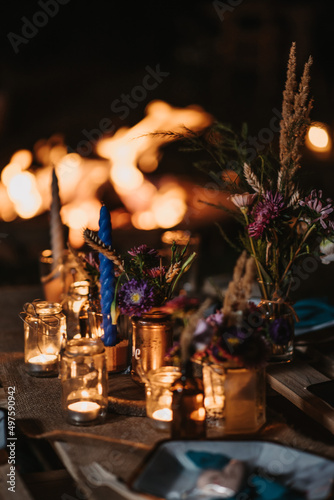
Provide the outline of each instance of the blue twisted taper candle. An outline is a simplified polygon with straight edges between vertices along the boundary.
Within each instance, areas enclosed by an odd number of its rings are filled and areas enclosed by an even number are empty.
[[[117,334],[116,325],[112,325],[111,314],[111,305],[114,299],[115,289],[114,265],[112,261],[100,253],[99,256],[100,268],[100,277],[101,309],[103,316],[103,326],[104,334],[102,338],[105,346],[114,346],[116,343],[116,332]],[[112,231],[110,214],[106,206],[103,205],[100,211],[99,226],[98,236],[106,245],[112,245]]]

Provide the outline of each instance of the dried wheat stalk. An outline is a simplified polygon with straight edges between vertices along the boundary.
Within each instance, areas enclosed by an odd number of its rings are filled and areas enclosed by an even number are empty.
[[[309,116],[312,106],[312,100],[308,101],[310,76],[310,68],[312,64],[311,56],[305,65],[302,77],[297,91],[296,70],[296,46],[293,42],[290,51],[285,89],[283,93],[282,116],[280,124],[280,139],[279,143],[280,153],[280,161],[281,165],[277,182],[277,189],[288,197],[292,195],[295,188],[292,184],[292,178],[300,167],[300,149],[304,142],[306,133],[309,125]]]
[[[174,276],[175,278],[180,271],[181,267],[181,262],[177,262],[173,264],[172,264],[167,271],[165,278],[167,284],[168,283],[173,282]]]
[[[110,245],[106,245],[98,236],[96,232],[85,228],[83,235],[86,242],[89,245],[95,250],[107,257],[110,261],[111,260],[121,273],[125,271],[123,264],[120,258]]]
[[[259,181],[249,165],[245,162],[243,168],[245,178],[248,184],[252,187],[255,192],[260,192],[261,190],[261,186]]]
[[[199,309],[193,314],[190,317],[187,324],[183,330],[180,337],[181,364],[184,364],[189,358],[191,354],[190,349],[194,334],[196,328],[199,320],[203,317],[205,310],[207,310],[211,303],[211,299],[206,299]]]
[[[222,311],[223,314],[228,326],[237,325],[242,318],[243,312],[248,306],[248,300],[251,295],[253,280],[254,282],[255,269],[254,260],[252,257],[248,258],[245,250],[240,256],[235,266],[232,280],[229,284],[228,289],[225,295]]]

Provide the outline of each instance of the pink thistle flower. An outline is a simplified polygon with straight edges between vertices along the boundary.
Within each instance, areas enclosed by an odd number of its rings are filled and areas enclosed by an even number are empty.
[[[248,227],[248,231],[250,236],[256,239],[262,236],[263,232],[270,223],[270,222],[278,217],[284,207],[283,194],[276,192],[273,196],[273,192],[267,191],[264,196],[263,201],[260,202],[253,208],[252,213],[254,220]]]
[[[318,216],[310,222],[313,223],[320,221],[321,226],[325,229],[329,228],[334,229],[334,222],[330,220],[326,220],[331,212],[332,213],[334,209],[332,205],[332,199],[326,199],[327,205],[324,206],[322,200],[322,190],[316,191],[317,190],[312,190],[310,195],[305,198],[305,200],[300,200],[299,203],[301,206],[305,206],[309,208],[318,214]]]
[[[146,274],[152,278],[157,278],[165,275],[167,269],[163,266],[164,267],[156,267],[149,269],[145,270]]]
[[[229,198],[234,204],[236,206],[241,210],[246,208],[250,206],[253,202],[257,194],[251,194],[247,192],[246,192],[242,194],[235,194],[230,196]]]
[[[145,244],[135,247],[128,251],[128,252],[131,256],[135,257],[140,254],[145,255],[157,256],[158,253],[157,250],[153,249],[149,247]]]

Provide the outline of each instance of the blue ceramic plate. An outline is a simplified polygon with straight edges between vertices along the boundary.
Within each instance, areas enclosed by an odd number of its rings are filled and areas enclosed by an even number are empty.
[[[195,496],[197,478],[204,468],[210,468],[217,469],[221,466],[220,457],[241,460],[246,464],[247,474],[242,491],[250,492],[247,482],[251,487],[252,496],[247,498],[266,499],[293,499],[306,498],[310,500],[323,500],[328,497],[333,485],[334,471],[334,462],[330,460],[308,453],[273,443],[256,441],[169,441],[160,445],[150,457],[132,483],[132,488],[137,491],[168,500],[204,498],[217,498],[217,496]],[[261,488],[253,486],[259,484],[260,477]]]

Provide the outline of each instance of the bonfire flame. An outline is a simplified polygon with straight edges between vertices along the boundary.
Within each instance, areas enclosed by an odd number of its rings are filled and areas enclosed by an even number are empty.
[[[212,123],[212,117],[198,107],[176,108],[162,101],[153,101],[146,107],[146,116],[132,128],[121,127],[112,137],[104,137],[96,144],[96,153],[105,160],[92,160],[84,158],[76,153],[68,154],[60,136],[53,136],[49,141],[41,140],[35,145],[35,156],[44,167],[37,169],[30,168],[34,157],[29,150],[18,150],[12,157],[9,164],[2,170],[0,186],[0,218],[8,222],[19,216],[26,219],[31,218],[49,209],[51,202],[51,179],[52,165],[56,166],[62,207],[61,214],[63,222],[69,226],[69,239],[72,246],[79,247],[83,244],[82,227],[97,228],[99,215],[100,203],[96,195],[98,188],[107,181],[111,183],[126,208],[112,212],[113,227],[121,227],[131,222],[138,229],[149,230],[157,228],[172,228],[182,221],[187,209],[187,198],[185,189],[174,179],[161,179],[157,187],[144,176],[157,168],[162,155],[161,147],[174,139],[169,136],[151,134],[154,132],[183,132],[185,127],[199,132]]]

